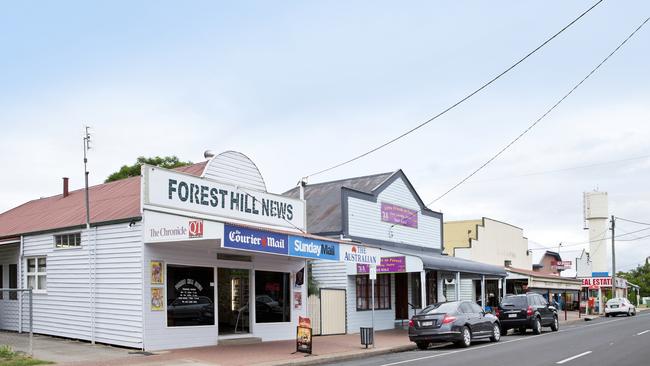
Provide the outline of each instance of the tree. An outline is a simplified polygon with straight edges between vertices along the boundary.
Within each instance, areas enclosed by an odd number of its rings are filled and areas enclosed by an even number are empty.
[[[169,156],[161,157],[159,156],[146,158],[142,156],[139,156],[135,164],[129,166],[124,164],[120,169],[120,170],[109,175],[105,182],[106,183],[126,178],[140,175],[141,171],[141,165],[146,163],[147,164],[169,169],[185,166],[193,164],[191,161],[180,161],[177,156]]]
[[[646,262],[644,265],[640,265],[635,269],[625,272],[618,272],[618,276],[625,278],[628,281],[639,286],[640,286],[640,297],[650,296],[650,263]]]

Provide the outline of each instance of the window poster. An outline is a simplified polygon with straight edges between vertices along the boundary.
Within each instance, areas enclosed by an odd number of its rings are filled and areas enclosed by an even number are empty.
[[[163,289],[164,288],[156,287],[152,287],[151,290],[151,310],[154,311],[162,311],[164,306]]]
[[[294,305],[295,309],[301,309],[302,307],[302,292],[300,291],[295,291],[294,294]]]
[[[167,325],[171,327],[180,326],[188,326],[215,325],[214,284],[214,269],[211,267],[202,267],[171,265],[167,265],[166,282],[167,282],[166,293]]]
[[[151,261],[151,284],[163,284],[164,279],[163,272],[163,262],[161,261]]]

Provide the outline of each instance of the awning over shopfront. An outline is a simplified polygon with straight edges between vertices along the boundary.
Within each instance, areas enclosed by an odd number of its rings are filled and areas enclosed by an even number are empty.
[[[400,248],[399,252],[416,256],[421,258],[425,269],[438,270],[443,271],[469,273],[481,275],[503,277],[507,276],[504,268],[497,266],[449,256],[444,255],[429,251],[406,248]]]
[[[523,269],[513,268],[507,268],[508,276],[507,280],[514,279],[528,279],[528,288],[551,290],[570,291],[579,291],[582,285],[581,281],[577,279],[550,274],[542,273]]]

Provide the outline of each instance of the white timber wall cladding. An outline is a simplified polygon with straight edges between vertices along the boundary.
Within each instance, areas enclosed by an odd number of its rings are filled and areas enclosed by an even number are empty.
[[[391,228],[393,224],[381,221],[381,203],[384,202],[396,205],[416,211],[420,209],[418,203],[404,182],[401,178],[396,180],[380,193],[377,198],[377,202],[368,201],[353,197],[348,197],[348,227],[349,235],[357,237],[368,238],[404,243],[441,250],[441,223],[439,218],[423,215],[418,212],[418,228],[413,228],[400,225],[395,225]],[[392,238],[388,233],[392,231]]]
[[[250,295],[253,296],[255,285],[255,270],[293,273],[289,283],[293,284],[295,280],[294,273],[306,266],[303,259],[290,259],[283,256],[265,255],[261,256],[251,253],[246,253],[252,255],[252,262],[244,262],[222,261],[217,260],[216,249],[210,249],[193,246],[196,242],[179,242],[160,244],[145,244],[144,255],[144,264],[147,269],[145,276],[145,294],[150,294],[151,284],[149,272],[150,260],[163,261],[165,265],[175,265],[209,267],[214,269],[215,275],[214,285],[218,283],[217,274],[218,267],[250,269]],[[145,349],[152,351],[158,350],[216,345],[218,341],[219,334],[217,325],[168,327],[166,308],[161,311],[151,311],[149,298],[144,305],[145,321]],[[306,317],[307,297],[306,285],[297,290],[292,284],[290,293],[292,322],[259,324],[251,322],[252,336],[259,337],[264,341],[294,339],[299,315]],[[301,309],[296,309],[293,302],[293,295],[294,291],[302,291],[303,303]],[[215,299],[218,299],[218,288],[214,288],[215,292]],[[166,297],[166,283],[162,287]],[[218,323],[218,311],[216,315],[215,323]],[[165,271],[165,283],[167,280],[167,272]],[[251,311],[251,320],[255,314]]]
[[[372,313],[370,310],[358,311],[356,309],[356,276],[347,276],[348,285],[347,298],[347,333],[360,333],[360,327],[370,327],[372,324]],[[391,274],[391,309],[387,310],[375,310],[375,330],[379,330],[394,329],[395,325],[395,303],[394,276]]]
[[[19,331],[19,307],[18,300],[11,300],[9,292],[4,292],[0,301],[0,329],[6,330]],[[0,245],[0,264],[2,267],[2,272],[3,283],[0,284],[0,287],[5,288],[10,288],[9,282],[10,266],[12,264],[18,264],[19,258],[19,244]],[[29,304],[26,300],[23,304]],[[24,299],[28,299],[26,295]]]
[[[320,288],[337,288],[346,289],[348,285],[347,279],[346,266],[345,262],[339,262],[320,260],[316,260],[312,262],[312,274],[313,278],[317,283]]]
[[[473,280],[469,279],[461,279],[460,284],[460,300],[465,300],[476,301],[475,294],[475,283]]]
[[[139,223],[132,227],[125,223],[82,230],[81,248],[54,249],[54,235],[59,233],[51,233],[25,237],[24,242],[24,258],[45,256],[47,265],[47,292],[34,292],[34,332],[79,339],[91,340],[91,327],[94,312],[95,340],[99,342],[137,348],[142,347],[142,228]],[[26,265],[23,265],[22,284],[26,286]],[[91,246],[97,251],[95,256],[90,255]],[[91,299],[93,292],[96,301],[93,306]],[[95,267],[94,271],[91,275],[91,267]],[[94,285],[90,285],[94,276]]]

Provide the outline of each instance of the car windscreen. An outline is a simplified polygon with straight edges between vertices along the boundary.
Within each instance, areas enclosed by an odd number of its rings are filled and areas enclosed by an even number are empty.
[[[506,297],[502,302],[502,307],[523,308],[527,307],[527,304],[526,297],[522,296],[513,296],[511,297]]]
[[[455,302],[448,302],[446,303],[438,303],[428,306],[421,311],[420,314],[434,314],[451,313],[455,312],[458,308],[459,303]]]

